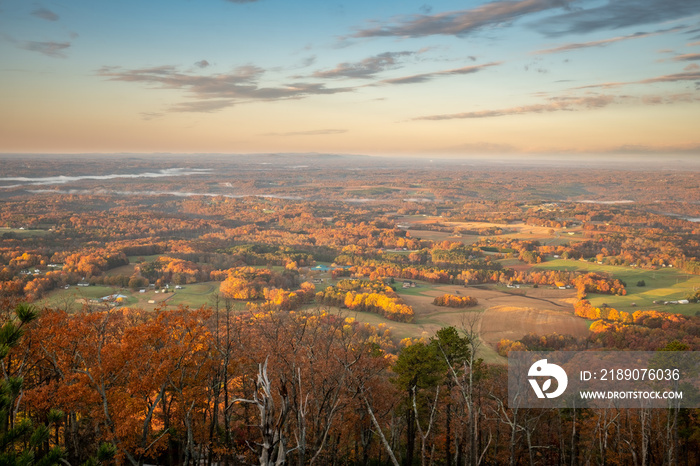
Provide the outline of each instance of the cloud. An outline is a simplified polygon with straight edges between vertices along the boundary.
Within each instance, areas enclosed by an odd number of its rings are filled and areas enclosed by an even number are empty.
[[[682,27],[668,29],[654,32],[638,32],[633,34],[594,41],[579,43],[573,43],[567,44],[553,48],[536,51],[532,54],[548,54],[564,52],[585,48],[596,47],[603,47],[617,42],[648,37],[669,32],[675,32],[681,30]]]
[[[603,88],[612,88],[636,84],[648,84],[665,82],[700,81],[700,72],[691,67],[686,67],[684,72],[660,76],[637,81],[623,82],[611,82],[575,87],[573,90]]]
[[[163,113],[149,112],[142,112],[140,114],[144,120],[150,120],[159,118],[165,115]]]
[[[692,42],[685,45],[689,46],[696,46],[700,45],[700,41],[696,41],[698,42]]]
[[[563,111],[576,111],[598,109],[617,103],[635,101],[642,104],[651,105],[671,104],[680,102],[689,103],[700,101],[700,97],[692,93],[678,93],[676,94],[650,95],[635,97],[624,95],[616,96],[603,94],[584,96],[561,96],[549,98],[545,103],[499,109],[487,110],[450,114],[432,115],[414,118],[411,120],[428,120],[432,121],[456,119],[476,119],[528,114],[549,113]]]
[[[697,53],[693,54],[686,54],[678,56],[677,56],[671,59],[674,61],[695,61],[700,60],[700,53]]]
[[[659,95],[654,95],[644,96],[640,99],[644,104],[655,105],[665,104],[669,104],[681,102],[690,103],[700,100],[700,98],[690,93],[679,93],[681,94]]]
[[[602,30],[611,30],[669,21],[699,14],[697,0],[611,0],[600,6],[584,9],[579,9],[540,20],[533,24],[534,28],[545,35],[555,37],[570,34],[582,34]]]
[[[300,66],[303,68],[308,67],[312,65],[316,62],[317,56],[313,55],[302,59]]]
[[[700,81],[700,71],[691,70],[689,71],[656,77],[637,81],[637,83],[647,84],[652,83],[668,82],[691,81]],[[630,84],[629,82],[624,84]]]
[[[613,96],[607,95],[596,95],[598,96],[580,97],[559,97],[550,99],[548,103],[514,107],[502,109],[488,110],[451,114],[433,115],[414,118],[413,120],[433,120],[466,119],[487,118],[514,115],[518,115],[536,113],[545,113],[561,111],[572,111],[576,110],[600,108],[610,105],[617,99]]]
[[[42,53],[44,55],[56,58],[67,58],[63,51],[71,46],[71,42],[46,42],[26,41],[21,44],[20,47],[26,50]]]
[[[183,72],[172,66],[159,66],[155,67],[126,70],[116,67],[104,67],[97,71],[98,75],[113,81],[140,83],[151,86],[156,89],[171,89],[180,90],[200,101],[180,103],[171,107],[169,111],[182,112],[212,112],[244,101],[259,101],[303,98],[312,95],[325,95],[353,91],[353,88],[328,88],[322,84],[299,82],[285,84],[278,87],[259,87],[258,82],[266,70],[255,66],[241,66],[231,73],[223,74],[203,75]]]
[[[284,137],[297,136],[311,136],[324,135],[341,134],[349,131],[345,129],[318,129],[320,130],[299,131],[295,132],[275,133],[266,133],[262,135],[267,136],[280,136]]]
[[[316,71],[313,76],[319,78],[343,78],[366,79],[372,78],[377,74],[388,69],[395,69],[403,57],[414,55],[416,52],[405,51],[400,52],[387,52],[371,57],[365,59],[359,62],[351,63],[346,62],[338,65],[334,69],[322,71]]]
[[[473,74],[483,70],[483,69],[494,66],[500,65],[503,62],[493,62],[485,64],[470,66],[455,69],[445,70],[429,73],[417,74],[403,77],[388,79],[380,81],[380,84],[409,84],[426,82],[440,76],[453,75]]]
[[[59,16],[51,10],[41,7],[34,10],[31,14],[36,17],[49,21],[59,21]]]
[[[569,0],[521,0],[517,1],[499,1],[488,3],[472,9],[439,13],[434,15],[411,15],[398,18],[392,24],[384,24],[360,30],[351,36],[356,38],[377,37],[422,37],[434,35],[448,35],[463,36],[483,28],[495,26],[511,22],[525,15],[567,6]]]
[[[196,66],[201,69],[202,69],[206,68],[210,66],[210,63],[206,60],[201,60],[197,62],[195,62],[195,66]]]
[[[234,105],[235,101],[231,99],[225,99],[221,100],[204,100],[189,102],[182,102],[168,108],[168,110],[172,112],[181,112],[212,113]]]

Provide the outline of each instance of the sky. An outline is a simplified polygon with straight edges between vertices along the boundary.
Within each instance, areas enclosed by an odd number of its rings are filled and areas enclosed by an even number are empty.
[[[527,157],[539,154],[621,156],[639,154],[668,157],[680,154],[700,157],[700,0],[623,0],[395,1],[181,0],[61,1],[0,0],[0,153],[250,153],[307,152],[430,157]]]

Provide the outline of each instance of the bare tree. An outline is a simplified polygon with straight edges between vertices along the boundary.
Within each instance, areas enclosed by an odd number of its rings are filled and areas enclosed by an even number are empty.
[[[255,391],[252,400],[244,399],[235,399],[232,403],[241,402],[250,403],[257,406],[260,414],[259,426],[262,438],[260,445],[259,466],[267,466],[282,465],[286,462],[287,454],[286,440],[284,434],[285,423],[290,410],[289,398],[285,380],[281,380],[281,387],[279,388],[280,406],[276,407],[271,383],[268,376],[268,359],[266,358],[265,363],[259,365]]]

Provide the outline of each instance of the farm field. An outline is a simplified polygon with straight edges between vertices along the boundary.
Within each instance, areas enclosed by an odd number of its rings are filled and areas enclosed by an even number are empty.
[[[48,230],[36,229],[13,228],[5,227],[0,227],[0,239],[5,233],[21,237],[39,237],[47,235],[49,232]]]
[[[694,315],[700,311],[700,303],[693,303],[680,305],[664,305],[662,301],[672,301],[682,299],[700,287],[700,277],[684,273],[672,268],[664,268],[656,270],[617,266],[611,266],[579,261],[558,259],[533,266],[537,268],[586,272],[599,272],[606,273],[625,282],[627,295],[623,296],[617,296],[597,294],[589,294],[588,299],[595,306],[600,306],[605,303],[614,308],[631,312],[637,309],[648,310],[656,310],[687,315]],[[645,281],[645,286],[641,287],[636,284],[641,281]]]
[[[532,332],[543,334],[554,333],[570,334],[581,337],[587,335],[589,323],[573,314],[573,304],[576,294],[571,290],[558,290],[542,288],[522,288],[514,292],[507,288],[499,286],[477,287],[467,287],[452,285],[431,285],[419,282],[419,287],[405,289],[397,288],[397,292],[405,302],[413,307],[415,314],[415,321],[409,324],[393,322],[372,314],[358,313],[357,320],[373,323],[383,322],[399,337],[419,337],[432,334],[441,327],[450,326],[461,328],[467,327],[473,320],[475,329],[482,343],[480,350],[484,359],[490,362],[504,361],[495,351],[495,345],[503,338],[516,340]],[[473,308],[457,309],[437,306],[432,304],[433,298],[447,293],[478,298],[479,304]]]
[[[590,322],[574,316],[575,291],[553,289],[549,287],[511,289],[495,285],[466,287],[454,285],[437,285],[415,279],[416,288],[401,288],[402,280],[396,279],[394,286],[402,299],[414,309],[416,319],[411,323],[399,323],[375,314],[345,310],[337,310],[359,321],[375,325],[383,324],[390,329],[397,339],[429,337],[445,325],[466,328],[471,321],[481,341],[480,356],[489,362],[504,362],[495,351],[495,346],[502,339],[516,340],[531,332],[540,334],[559,333],[582,337],[587,335]],[[700,304],[672,305],[654,304],[653,301],[665,301],[682,299],[700,285],[700,277],[681,273],[673,269],[647,270],[628,267],[610,266],[571,260],[552,260],[531,267],[545,269],[607,273],[626,282],[628,295],[620,296],[590,294],[588,298],[596,307],[605,304],[621,310],[651,309],[693,315],[700,310]],[[89,301],[117,293],[126,296],[122,305],[152,310],[164,306],[188,306],[192,308],[215,305],[220,282],[204,282],[186,285],[182,288],[163,295],[150,288],[145,293],[108,286],[95,286],[54,290],[40,302],[40,306],[55,306],[78,309]],[[475,308],[455,309],[432,305],[433,298],[446,293],[474,297],[480,302]],[[318,291],[335,283],[328,272],[314,272],[312,276],[325,279],[316,285]],[[111,270],[108,274],[133,273],[134,263]],[[515,259],[502,259],[503,265],[509,267],[529,266]],[[245,311],[245,303],[234,301],[234,310]],[[141,258],[146,261],[156,260],[158,254]],[[639,280],[644,280],[645,287],[636,286]],[[272,266],[274,270],[281,271],[284,267]]]
[[[183,288],[174,292],[167,302],[167,306],[188,306],[192,308],[198,308],[204,306],[214,306],[216,298],[219,292],[219,288],[220,282],[203,282],[198,283],[183,285]]]
[[[544,244],[566,244],[570,242],[583,239],[580,230],[575,229],[553,228],[529,225],[523,222],[511,223],[467,222],[454,222],[446,221],[438,217],[425,217],[420,218],[412,217],[399,217],[396,222],[409,225],[408,230],[412,237],[427,239],[434,241],[460,241],[464,244],[473,244],[481,238],[495,237],[492,235],[478,235],[462,234],[409,228],[414,225],[425,225],[436,224],[455,229],[476,230],[490,228],[501,228],[506,232],[496,237],[503,238],[527,240],[537,240]]]
[[[40,307],[58,307],[70,310],[80,309],[84,304],[91,304],[90,301],[114,294],[126,296],[121,305],[148,310],[153,310],[164,305],[169,306],[188,306],[192,308],[198,308],[204,306],[214,306],[215,298],[219,291],[219,282],[204,282],[195,284],[183,285],[182,289],[172,290],[168,293],[158,293],[152,288],[148,288],[144,293],[126,288],[99,285],[86,287],[71,286],[68,290],[62,288],[54,290],[36,304]],[[244,309],[244,305],[237,307]],[[155,303],[149,303],[152,299]]]
[[[128,297],[123,304],[126,305],[132,305],[137,304],[138,300],[132,297],[131,291],[117,287],[97,285],[97,286],[80,287],[72,286],[67,289],[62,288],[51,291],[48,295],[37,302],[37,307],[56,307],[70,311],[77,310],[92,300],[98,299],[109,295],[120,294]]]

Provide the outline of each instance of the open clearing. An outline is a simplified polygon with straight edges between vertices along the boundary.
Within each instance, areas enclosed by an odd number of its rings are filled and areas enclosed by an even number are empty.
[[[473,326],[483,344],[478,355],[488,362],[502,362],[503,360],[495,351],[495,346],[502,338],[518,339],[529,333],[547,334],[552,333],[569,334],[580,337],[588,335],[588,323],[583,319],[577,317],[572,313],[576,294],[571,290],[561,290],[541,288],[527,288],[513,289],[502,286],[476,287],[466,287],[455,285],[432,285],[417,281],[418,287],[408,289],[411,293],[406,293],[399,289],[398,293],[406,303],[413,307],[415,314],[415,321],[411,324],[394,322],[372,314],[358,313],[354,317],[358,320],[374,324],[383,323],[399,337],[430,337],[439,329],[446,326],[453,326],[459,329]],[[446,293],[477,298],[479,303],[475,308],[458,309],[432,305],[433,298]]]
[[[334,308],[330,311],[373,325],[391,329],[393,335],[399,339],[408,338],[431,338],[440,327],[453,326],[458,329],[473,329],[479,336],[480,344],[477,355],[489,363],[504,363],[505,359],[496,353],[495,346],[502,338],[518,339],[531,332],[542,334],[557,333],[587,337],[589,322],[573,315],[574,291],[538,288],[509,289],[504,286],[485,286],[465,287],[457,285],[436,285],[415,280],[417,287],[403,289],[397,285],[397,294],[414,309],[415,317],[412,323],[395,322],[376,314]],[[477,298],[479,303],[476,307],[460,309],[432,305],[434,298],[446,293]]]
[[[152,288],[148,288],[142,293],[138,290],[100,285],[84,287],[71,286],[68,290],[62,289],[54,290],[36,304],[40,307],[57,307],[71,311],[77,310],[86,305],[96,304],[90,301],[107,296],[118,294],[126,296],[122,306],[152,310],[165,305],[173,307],[182,306],[188,306],[192,308],[198,308],[204,306],[214,306],[216,297],[219,291],[220,282],[204,282],[195,284],[183,285],[182,289],[175,290],[171,288],[168,293],[157,292]]]
[[[537,240],[544,244],[566,244],[570,242],[583,239],[580,230],[576,229],[553,228],[529,225],[523,222],[504,224],[500,224],[485,222],[454,222],[446,221],[438,217],[425,217],[407,216],[397,218],[397,222],[408,225],[408,231],[412,237],[439,241],[459,241],[467,245],[475,243],[481,238],[495,237],[492,235],[484,235],[460,234],[441,231],[422,230],[414,227],[421,225],[439,225],[443,227],[451,228],[455,230],[461,229],[475,231],[490,228],[499,228],[506,232],[497,238],[508,238],[526,240]],[[554,231],[554,236],[549,232]]]
[[[39,229],[12,228],[8,227],[0,227],[0,238],[3,234],[8,233],[13,235],[22,237],[27,236],[44,236],[50,233],[48,232],[50,231]]]
[[[593,305],[598,306],[606,304],[617,309],[632,312],[638,309],[645,310],[658,310],[664,312],[694,315],[700,311],[700,303],[693,303],[681,305],[664,305],[662,301],[671,301],[683,299],[700,287],[700,277],[682,272],[673,268],[664,268],[657,270],[649,270],[638,268],[618,266],[611,266],[581,261],[560,259],[549,261],[534,266],[535,268],[589,272],[599,272],[608,274],[625,282],[627,294],[623,296],[619,296],[599,294],[591,294],[587,297]],[[646,286],[640,287],[636,284],[643,280]]]
[[[555,333],[586,337],[590,322],[573,315],[573,305],[576,301],[575,290],[560,290],[549,287],[534,288],[527,286],[513,288],[497,285],[463,287],[459,285],[437,285],[415,280],[416,288],[401,288],[401,280],[396,280],[395,286],[402,299],[414,309],[415,318],[413,323],[401,323],[392,321],[375,314],[342,310],[335,311],[359,321],[390,328],[397,338],[429,338],[442,327],[473,328],[480,340],[479,356],[488,362],[501,363],[505,360],[495,352],[495,346],[502,339],[517,340],[529,333],[546,334]],[[589,295],[591,302],[598,307],[604,303],[622,310],[651,309],[688,314],[700,312],[700,304],[674,305],[653,304],[653,300],[666,301],[682,299],[700,285],[700,277],[686,274],[671,268],[666,268],[654,271],[628,267],[607,266],[588,262],[569,260],[554,260],[533,266],[523,264],[515,259],[503,259],[504,266],[578,271],[604,272],[627,283],[627,296]],[[54,306],[77,309],[90,300],[117,293],[127,296],[124,305],[149,310],[164,306],[172,307],[185,306],[196,308],[203,306],[214,306],[219,292],[219,281],[185,285],[182,289],[169,293],[157,293],[151,288],[143,292],[104,286],[96,286],[55,290],[39,304],[43,306]],[[463,309],[436,306],[432,304],[434,298],[446,293],[474,297],[480,302],[476,307]],[[322,289],[335,282],[328,272],[313,272],[312,276],[325,279],[317,288]],[[526,235],[547,234],[544,228],[527,226],[521,234]],[[111,271],[112,273],[133,271],[133,264]],[[245,310],[245,302],[234,302],[234,310]],[[466,224],[473,228],[491,226],[487,224]],[[635,286],[639,280],[645,280],[646,287]],[[512,229],[517,225],[502,225]],[[158,255],[144,258],[154,260]]]

